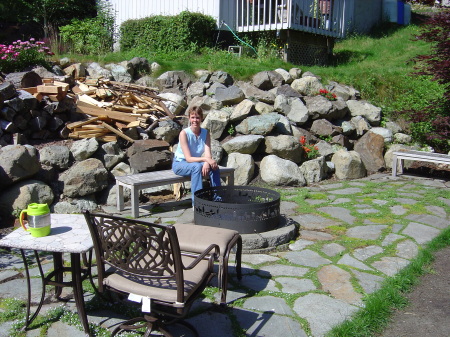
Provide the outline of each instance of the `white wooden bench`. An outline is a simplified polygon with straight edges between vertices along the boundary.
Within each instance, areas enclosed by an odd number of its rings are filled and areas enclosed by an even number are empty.
[[[403,171],[403,160],[410,160],[423,161],[437,163],[442,163],[450,165],[450,156],[448,155],[436,153],[432,153],[420,151],[409,150],[407,151],[399,151],[393,152],[392,163],[392,176],[396,178],[397,172],[397,165],[398,163],[399,172],[402,173]]]
[[[158,171],[148,172],[116,177],[117,195],[117,207],[120,212],[124,209],[124,199],[123,188],[125,187],[131,189],[131,213],[134,218],[139,217],[139,191],[143,189],[159,186],[190,181],[190,177],[176,175],[172,170],[164,170]],[[234,168],[224,167],[220,166],[220,176],[226,178],[228,186],[234,185]]]

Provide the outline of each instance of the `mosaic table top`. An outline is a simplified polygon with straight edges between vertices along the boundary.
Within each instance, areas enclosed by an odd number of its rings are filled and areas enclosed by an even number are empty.
[[[7,247],[28,250],[35,250],[52,252],[75,253],[84,253],[93,248],[93,244],[86,220],[82,214],[51,214],[51,232],[48,236],[36,238],[22,228],[17,229],[0,240],[0,247]]]

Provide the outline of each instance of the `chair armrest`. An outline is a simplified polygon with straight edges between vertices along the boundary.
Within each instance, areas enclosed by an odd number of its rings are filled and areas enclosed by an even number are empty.
[[[211,265],[216,259],[219,255],[220,249],[219,251],[219,246],[215,244],[212,244],[201,253],[199,255],[195,254],[197,256],[193,262],[188,266],[187,267],[183,266],[185,270],[189,270],[195,267],[197,264],[208,256]],[[190,257],[193,254],[189,254]]]

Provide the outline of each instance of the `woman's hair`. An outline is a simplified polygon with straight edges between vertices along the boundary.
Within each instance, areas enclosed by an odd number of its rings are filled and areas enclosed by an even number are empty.
[[[188,113],[188,117],[193,114],[198,114],[200,117],[202,121],[203,119],[203,111],[201,107],[199,106],[192,106],[189,111]]]

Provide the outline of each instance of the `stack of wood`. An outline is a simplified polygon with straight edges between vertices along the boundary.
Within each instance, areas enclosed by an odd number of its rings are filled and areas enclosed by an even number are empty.
[[[55,102],[63,100],[66,96],[69,90],[69,84],[51,79],[42,79],[43,84],[32,87],[20,88],[23,90],[28,92],[34,95],[40,102],[44,96],[48,96],[51,101]]]
[[[138,128],[147,133],[157,126],[159,121],[170,118],[172,120],[175,116],[168,110],[163,101],[152,89],[134,84],[128,84],[106,80],[98,79],[87,79],[78,80],[76,85],[71,90],[77,97],[77,112],[91,116],[96,118],[90,118],[82,122],[72,123],[66,126],[71,130],[69,137],[74,139],[89,138],[94,137],[101,141],[107,142],[117,139],[118,136],[130,142],[135,141],[125,134],[126,130],[132,128]]]

